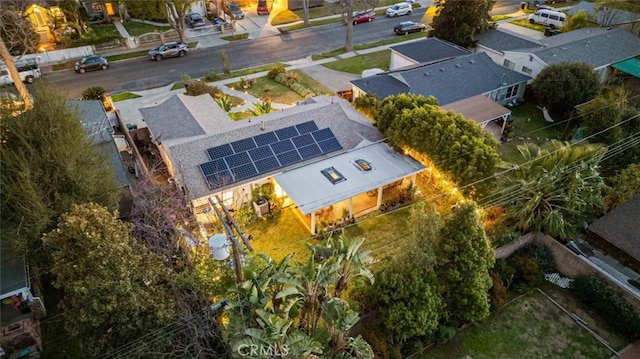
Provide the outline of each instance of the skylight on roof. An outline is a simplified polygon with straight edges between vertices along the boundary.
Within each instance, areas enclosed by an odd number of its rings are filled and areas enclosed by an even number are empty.
[[[370,162],[367,161],[363,159],[355,159],[357,160],[353,161],[354,166],[360,170],[360,171],[367,172],[372,170],[373,168]]]
[[[341,182],[346,181],[346,178],[333,167],[329,167],[321,171],[322,174],[334,185]]]

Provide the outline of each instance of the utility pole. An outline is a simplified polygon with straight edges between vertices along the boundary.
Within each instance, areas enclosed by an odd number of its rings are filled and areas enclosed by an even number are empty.
[[[230,240],[233,256],[234,266],[236,274],[236,281],[239,283],[244,281],[244,278],[242,266],[242,255],[244,254],[244,250],[238,241],[234,228],[247,248],[251,251],[253,250],[249,243],[251,236],[247,238],[234,219],[231,215],[219,196],[215,196],[218,202],[217,204],[210,196],[209,201],[214,210],[224,227],[226,234],[226,238]],[[215,236],[214,234],[209,241],[211,249],[215,257],[215,252],[223,249],[227,245],[223,243],[221,247],[216,248],[211,244]],[[224,215],[218,207],[218,203],[224,212]]]

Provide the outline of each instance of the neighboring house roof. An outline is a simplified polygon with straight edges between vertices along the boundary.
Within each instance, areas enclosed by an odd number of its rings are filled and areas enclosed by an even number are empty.
[[[490,99],[484,95],[478,95],[472,97],[444,105],[442,108],[462,115],[466,119],[473,120],[477,123],[480,124],[500,118],[508,116],[512,111]]]
[[[413,60],[417,63],[428,63],[445,59],[447,59],[470,53],[468,50],[451,43],[445,41],[438,38],[433,37],[418,41],[417,41],[391,47],[392,50]]]
[[[249,120],[237,121],[225,120],[231,124],[226,130],[204,136],[197,136],[177,142],[164,142],[163,144],[173,163],[174,167],[178,169],[176,175],[186,187],[192,198],[196,199],[219,192],[221,188],[211,188],[204,175],[200,165],[213,161],[206,150],[245,141],[255,144],[251,139],[256,136],[281,130],[312,121],[319,130],[330,129],[341,148],[334,151],[325,152],[308,160],[298,161],[291,165],[285,166],[280,166],[269,171],[264,171],[235,180],[229,186],[233,187],[275,174],[291,168],[296,167],[338,154],[354,148],[364,142],[375,142],[383,139],[382,135],[367,118],[363,116],[354,109],[345,101],[336,97],[329,98],[322,96],[304,102],[294,107],[260,116]],[[229,168],[233,167],[226,157],[223,162]],[[188,116],[188,109],[184,108],[185,113],[178,116]]]
[[[530,51],[547,64],[554,64],[564,62],[585,62],[596,68],[602,67],[640,55],[640,38],[621,28],[612,29],[608,30],[604,28],[583,28],[540,40],[546,47]]]
[[[95,100],[67,100],[66,104],[77,109],[84,129],[86,133],[92,141],[95,148],[107,158],[109,159],[115,171],[117,184],[121,187],[129,185],[129,180],[117,147],[112,135],[113,129],[101,101]]]
[[[204,135],[220,131],[222,126],[229,121],[228,116],[213,99],[209,94],[205,94],[198,96],[189,96],[182,94],[176,94],[157,106],[142,108],[139,109],[151,133],[152,137],[156,139],[164,142],[168,140]]]
[[[0,300],[22,293],[29,290],[30,286],[24,255],[17,255],[6,240],[0,240]]]
[[[293,169],[274,176],[276,181],[295,203],[303,214],[308,214],[330,205],[404,178],[424,170],[425,166],[413,159],[397,152],[385,143],[380,142],[362,146],[335,156],[312,163],[303,167]],[[361,162],[360,166],[356,161]]]
[[[426,96],[432,95],[437,98],[440,105],[446,104],[477,95],[487,93],[504,86],[509,86],[529,81],[530,77],[500,65],[495,64],[485,52],[480,52],[462,56],[442,62],[415,67],[410,69],[398,70],[361,79],[350,81],[353,85],[365,92],[375,94],[378,98],[382,99],[388,96],[403,93],[411,93]]]
[[[501,52],[506,51],[528,49],[534,49],[542,47],[542,43],[521,37],[517,34],[504,29],[499,28],[486,31],[478,36],[478,42],[477,44],[493,50]]]
[[[640,194],[636,194],[631,199],[615,208],[610,212],[594,222],[588,228],[589,231],[623,251],[630,256],[639,261],[640,261]]]
[[[573,15],[579,12],[581,9],[593,16],[588,20],[602,25],[611,26],[624,24],[640,20],[640,14],[635,13],[620,9],[615,9],[607,7],[603,7],[598,11],[596,11],[596,4],[592,2],[582,1],[581,2],[570,8],[567,13],[569,15]]]

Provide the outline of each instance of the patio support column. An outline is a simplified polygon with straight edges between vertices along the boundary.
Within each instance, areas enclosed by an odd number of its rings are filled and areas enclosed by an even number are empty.
[[[504,135],[505,128],[507,123],[508,115],[504,115],[502,116],[503,122],[503,123],[500,135]]]
[[[311,220],[310,225],[311,223],[311,230],[313,236],[316,232],[316,217],[315,212],[314,210],[311,214]]]
[[[382,203],[383,193],[383,186],[382,186],[378,188],[378,194],[377,205],[378,209],[380,207]]]
[[[353,216],[353,197],[350,197],[349,200],[349,216]]]
[[[416,178],[417,174],[415,172],[411,177],[411,186],[414,187],[415,187],[416,183]]]

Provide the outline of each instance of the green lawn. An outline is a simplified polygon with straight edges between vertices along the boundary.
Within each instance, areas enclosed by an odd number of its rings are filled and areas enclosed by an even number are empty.
[[[292,104],[303,99],[304,98],[288,87],[264,76],[256,79],[254,84],[245,91],[253,96],[258,98],[269,97],[272,102],[284,104]],[[315,80],[301,71],[295,70],[290,72],[297,74],[300,79],[299,83],[304,86],[310,89],[317,94],[331,94],[332,92]],[[232,88],[239,89],[239,82],[225,84],[225,85]]]
[[[542,144],[550,140],[559,138],[559,134],[563,129],[561,124],[545,122],[541,110],[531,103],[524,103],[512,109],[512,115],[514,120],[512,124],[512,128],[508,136],[511,141],[500,144],[499,151],[502,159],[508,162],[516,163],[523,162],[516,146],[531,142],[538,144]]]
[[[294,213],[292,209],[284,209],[268,220],[260,220],[245,226],[244,232],[253,236],[251,243],[255,253],[264,253],[276,260],[280,260],[290,253],[295,253],[295,258],[300,261],[304,259],[308,253],[305,243],[319,243],[318,239],[311,239],[310,233]]]
[[[128,92],[124,92],[122,93],[117,94],[110,96],[112,97],[112,101],[115,102],[122,101],[130,99],[142,97],[139,95],[134,93]]]
[[[102,24],[100,25],[92,25],[91,27],[94,31],[98,37],[108,37],[112,36],[119,37],[121,36],[114,25],[112,24]]]
[[[156,31],[163,32],[172,29],[172,27],[168,25],[166,26],[157,26],[149,24],[139,22],[135,21],[128,21],[123,24],[129,35],[134,36],[139,36],[147,33],[151,33]]]
[[[363,70],[373,68],[379,68],[385,70],[389,70],[390,60],[390,50],[384,50],[364,55],[360,55],[324,64],[325,67],[338,71],[356,74],[361,74]]]
[[[435,346],[426,350],[423,357],[436,359],[443,358],[472,358],[476,359],[487,358],[564,358],[568,359],[579,358],[610,358],[613,354],[605,346],[594,338],[587,330],[583,328],[537,291],[517,299],[491,314],[488,319],[477,325],[471,325],[460,331],[452,341],[444,345]]]

